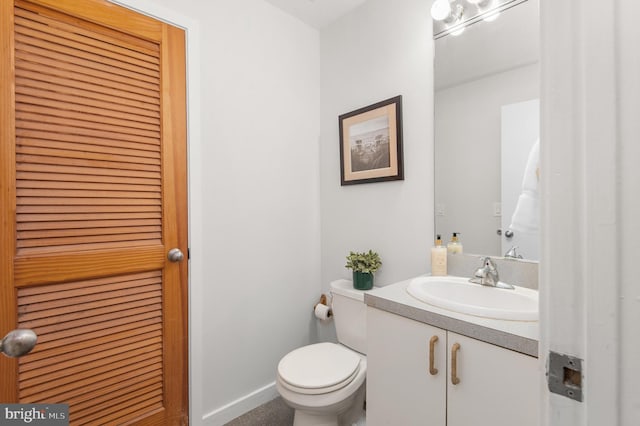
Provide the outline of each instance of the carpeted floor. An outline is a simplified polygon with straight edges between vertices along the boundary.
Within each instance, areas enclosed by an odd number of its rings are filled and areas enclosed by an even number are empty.
[[[227,426],[290,426],[293,424],[294,410],[286,405],[282,399],[279,397],[264,404],[224,425]]]

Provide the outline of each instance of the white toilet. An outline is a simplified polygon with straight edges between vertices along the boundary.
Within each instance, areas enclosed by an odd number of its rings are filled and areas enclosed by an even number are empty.
[[[332,297],[332,311],[339,343],[321,343],[305,346],[294,350],[283,357],[278,366],[278,373],[276,382],[277,390],[288,405],[295,409],[294,426],[332,426],[357,424],[364,416],[365,383],[366,371],[366,306],[364,302],[364,291],[354,289],[351,281],[339,280],[329,284]]]

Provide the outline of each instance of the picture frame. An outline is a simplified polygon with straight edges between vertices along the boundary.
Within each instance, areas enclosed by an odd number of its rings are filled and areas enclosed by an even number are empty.
[[[402,124],[402,96],[401,95],[343,114],[339,116],[341,186],[347,185],[398,180],[404,180]]]

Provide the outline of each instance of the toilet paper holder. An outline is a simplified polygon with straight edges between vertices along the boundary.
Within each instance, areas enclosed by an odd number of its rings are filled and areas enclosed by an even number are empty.
[[[320,305],[327,305],[327,297],[325,294],[321,294],[320,298],[318,303],[314,305],[313,310],[315,312],[317,306]],[[329,318],[332,317],[332,311],[330,307],[329,306],[328,316]]]

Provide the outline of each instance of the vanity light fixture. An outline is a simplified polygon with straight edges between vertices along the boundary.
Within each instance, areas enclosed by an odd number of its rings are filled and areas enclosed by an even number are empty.
[[[467,0],[468,3],[475,5],[482,8],[486,7],[486,6],[493,1],[489,0]]]
[[[505,10],[516,6],[528,0],[434,0],[431,9],[431,15],[433,19],[433,36],[435,40],[450,34],[455,36],[461,34],[467,26],[483,21],[490,22],[498,18],[501,12]]]
[[[496,20],[500,15],[500,11],[495,11],[487,15],[483,18],[483,21],[488,22],[492,22]]]
[[[431,8],[431,14],[432,18],[436,21],[442,21],[449,17],[452,11],[451,5],[448,0],[435,0]]]
[[[495,8],[495,0],[465,0],[469,3],[475,5],[478,9],[478,14],[482,16],[483,21],[492,22],[496,20],[500,15],[500,10]]]
[[[432,18],[436,21],[442,21],[446,24],[454,24],[461,20],[465,10],[463,4],[456,4],[452,7],[450,0],[435,0],[432,6],[431,10],[431,14]]]

